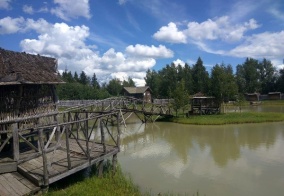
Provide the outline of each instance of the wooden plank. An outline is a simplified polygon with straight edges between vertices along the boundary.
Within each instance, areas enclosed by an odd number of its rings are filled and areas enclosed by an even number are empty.
[[[30,193],[30,189],[29,189],[24,185],[21,183],[15,178],[13,176],[11,173],[8,173],[3,176],[7,179],[7,181],[11,183],[12,187],[15,191],[16,192],[20,195],[24,195]]]
[[[1,180],[0,181],[0,195],[3,196],[8,196],[12,193],[8,193],[10,192],[5,188],[6,187],[2,185]]]
[[[0,174],[2,173],[13,172],[17,171],[17,163],[16,161],[13,161],[9,162],[0,162]]]
[[[5,175],[3,174],[1,175],[0,176],[0,183],[1,183],[4,188],[5,186],[5,188],[10,194],[11,195],[19,195],[10,185],[6,179],[6,177],[5,179],[3,175]]]

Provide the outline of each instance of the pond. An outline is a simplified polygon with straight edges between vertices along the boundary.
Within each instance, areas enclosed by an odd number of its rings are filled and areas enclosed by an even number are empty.
[[[192,195],[206,195],[231,196],[248,195],[252,196],[271,195],[280,195],[284,193],[284,123],[270,123],[215,126],[199,126],[157,122],[156,123],[142,124],[136,119],[132,119],[128,124],[122,135],[121,146],[121,151],[118,158],[123,171],[131,176],[134,183],[138,185],[143,193],[149,192],[154,195],[161,193],[168,193]]]

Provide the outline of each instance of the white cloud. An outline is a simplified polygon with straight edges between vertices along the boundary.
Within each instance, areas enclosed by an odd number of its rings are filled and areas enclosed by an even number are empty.
[[[81,1],[75,0],[54,0],[54,3],[59,5],[51,10],[51,13],[62,19],[67,21],[73,18],[84,17],[89,19],[91,17],[90,13],[89,0],[79,0]]]
[[[131,55],[141,57],[158,58],[168,58],[173,57],[173,51],[172,51],[164,46],[163,45],[159,45],[159,47],[157,47],[152,45],[151,47],[149,46],[137,44],[135,46],[131,45],[130,45],[126,48],[126,52]]]
[[[172,62],[176,65],[175,66],[181,65],[183,68],[185,64],[185,62],[179,59],[176,60]]]
[[[269,9],[268,12],[278,19],[282,21],[284,21],[284,15],[283,11],[281,11],[274,7],[273,7]]]
[[[0,34],[10,34],[18,32],[22,30],[24,25],[25,19],[22,17],[16,18],[7,17],[0,19]]]
[[[280,31],[282,32],[277,32],[273,33],[267,32],[262,33],[253,35],[250,37],[248,37],[246,41],[242,44],[238,46],[231,50],[228,54],[234,56],[239,57],[243,57],[264,58],[262,57],[270,58],[274,58],[278,57],[279,58],[283,58],[284,54],[284,31]]]
[[[121,5],[125,4],[127,1],[128,0],[120,0],[117,2]]]
[[[8,4],[12,1],[10,0],[0,0],[0,9],[10,9],[10,4]]]
[[[223,16],[213,20],[209,19],[208,20],[201,23],[196,22],[192,22],[188,23],[188,27],[186,31],[185,29],[185,34],[189,37],[194,40],[215,40],[220,39],[227,42],[234,42],[239,41],[244,38],[244,34],[246,31],[258,28],[259,26],[255,20],[254,19],[250,19],[249,21],[242,24],[232,24],[228,16]]]
[[[25,39],[20,42],[21,47],[25,52],[50,56],[54,57],[58,59],[59,70],[64,70],[66,68],[74,73],[76,70],[77,74],[84,70],[90,77],[95,73],[100,81],[107,82],[113,78],[125,79],[126,81],[130,77],[140,86],[145,84],[144,78],[146,74],[146,70],[152,68],[156,63],[155,58],[165,58],[172,56],[172,52],[164,46],[158,46],[160,47],[139,45],[128,47],[127,51],[132,48],[126,56],[124,53],[115,51],[115,49],[111,48],[101,55],[96,51],[94,45],[86,45],[86,39],[90,36],[89,28],[83,25],[81,26],[70,26],[65,23],[58,23],[52,24],[43,19],[33,20],[34,19],[14,18],[7,18],[0,20],[0,33],[11,33],[33,31],[37,33],[38,37],[34,39]],[[10,27],[6,25],[10,23]],[[141,52],[145,53],[141,56]]]
[[[186,37],[183,32],[179,31],[175,23],[171,22],[167,25],[169,26],[164,26],[160,28],[158,32],[156,32],[153,36],[154,38],[160,41],[163,41],[171,43],[186,43]]]
[[[33,14],[34,12],[33,7],[28,5],[24,5],[22,9],[24,10],[22,11],[29,14]]]

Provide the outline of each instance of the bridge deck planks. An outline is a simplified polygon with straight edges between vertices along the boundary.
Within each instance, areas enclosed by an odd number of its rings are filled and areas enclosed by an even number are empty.
[[[47,153],[48,165],[49,178],[49,182],[52,183],[76,172],[87,167],[91,164],[95,164],[98,161],[109,157],[114,154],[118,153],[118,148],[110,145],[106,145],[106,154],[104,154],[102,144],[95,143],[89,142],[90,158],[90,162],[85,155],[83,151],[78,144],[75,139],[69,139],[70,151],[71,166],[71,170],[68,169],[68,165],[66,147],[65,141],[61,141],[61,147],[51,152]],[[40,156],[22,163],[18,165],[18,169],[22,172],[24,176],[31,180],[38,186],[43,185],[43,163],[42,156]],[[77,142],[79,142],[86,152],[86,141],[80,140]]]
[[[5,173],[0,175],[0,194],[1,196],[5,196],[16,195],[14,196],[21,195],[28,195],[36,192],[40,190],[40,187],[35,186],[32,182],[29,181],[20,174],[17,172],[14,172],[10,173]]]

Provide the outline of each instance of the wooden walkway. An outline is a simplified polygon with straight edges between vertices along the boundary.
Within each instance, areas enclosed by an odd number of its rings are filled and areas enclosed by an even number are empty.
[[[98,163],[98,174],[102,174],[104,160],[111,159],[115,171],[117,159],[117,155],[120,150],[120,125],[124,123],[133,114],[137,115],[144,123],[149,122],[153,122],[160,116],[166,116],[171,115],[172,109],[167,105],[146,103],[136,99],[130,98],[115,98],[84,105],[68,108],[61,112],[35,115],[22,118],[8,119],[0,121],[0,196],[13,195],[26,195],[33,194],[64,178],[93,165]]]
[[[90,166],[113,155],[118,153],[119,149],[117,147],[108,145],[106,147],[106,153],[104,153],[103,145],[101,144],[93,143],[92,149],[90,146],[90,156],[88,159],[74,138],[69,140],[70,149],[70,153],[71,165],[68,165],[68,160],[66,154],[66,146],[51,152],[47,153],[48,167],[48,183],[51,184],[65,177],[77,172]],[[18,165],[18,171],[24,175],[28,179],[32,181],[35,185],[40,186],[44,185],[44,176],[43,159],[41,155],[39,157],[29,160]],[[86,142],[84,141],[80,141],[81,146],[85,146]]]
[[[41,188],[37,186],[32,183],[19,173],[17,172],[14,172],[10,173],[0,174],[0,195],[3,196],[9,196],[28,195],[33,194],[39,191],[40,189]]]

